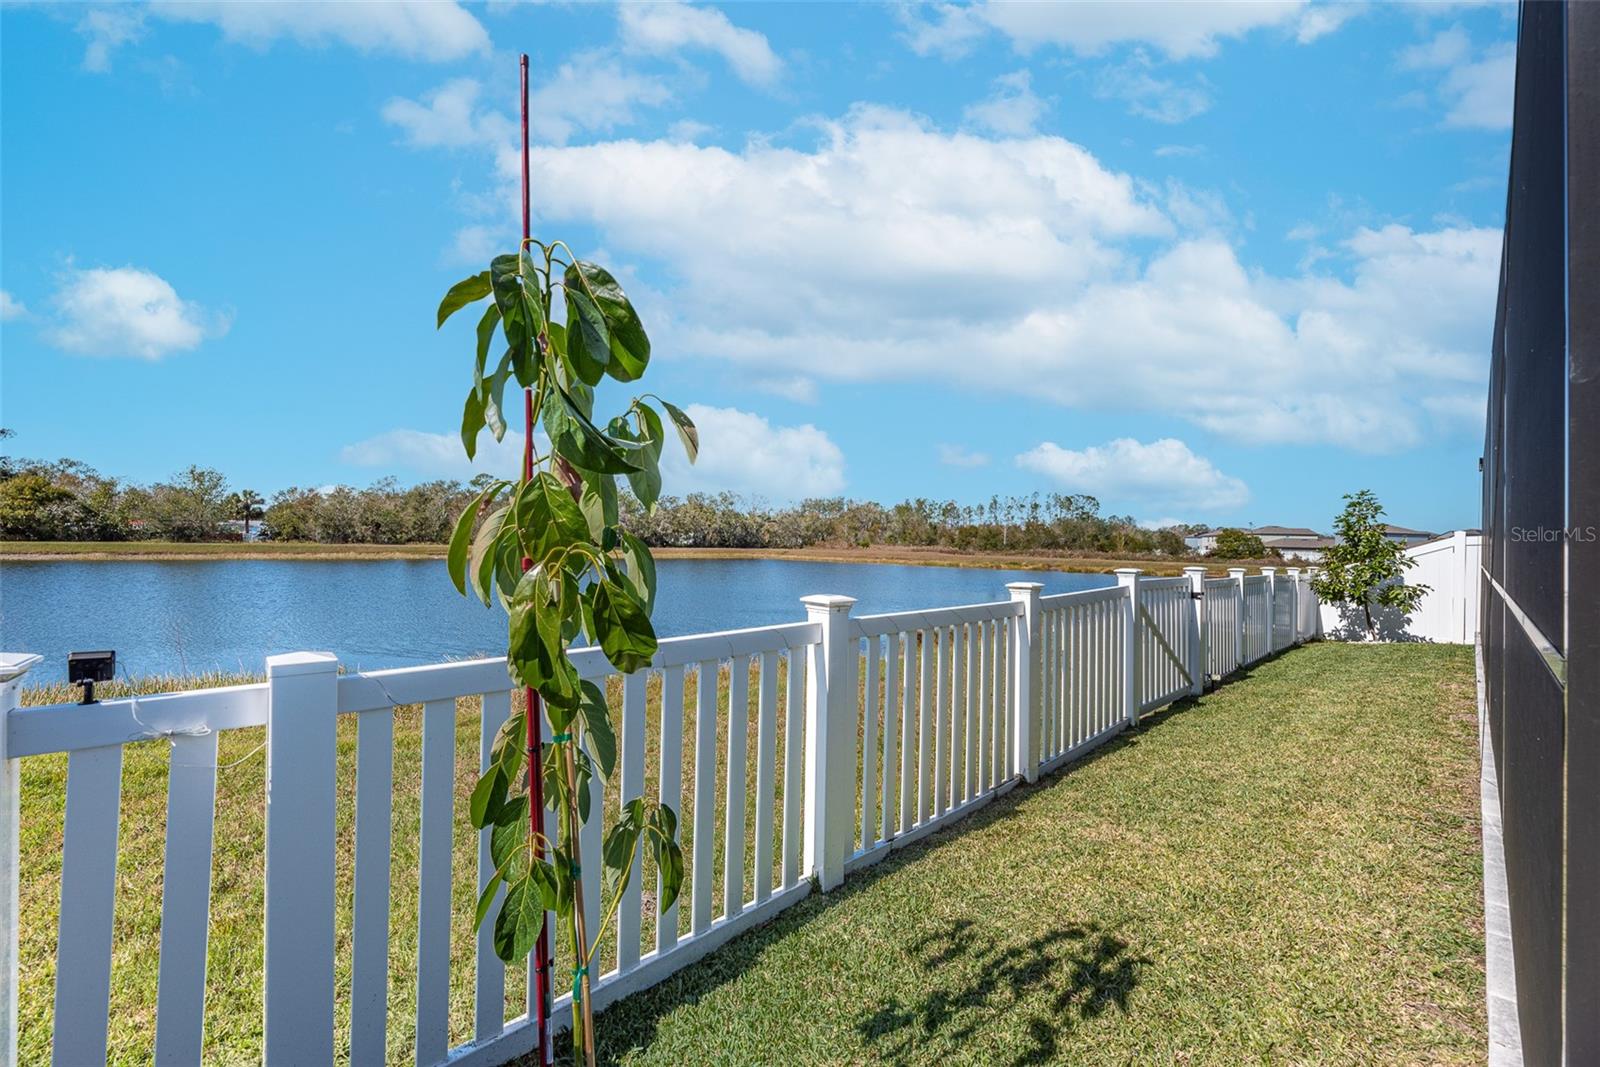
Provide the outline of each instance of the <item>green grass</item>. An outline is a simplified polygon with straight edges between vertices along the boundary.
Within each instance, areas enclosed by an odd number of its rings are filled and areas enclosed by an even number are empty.
[[[849,879],[839,892],[810,899],[666,982],[610,1008],[597,1020],[604,1062],[1005,1064],[1481,1063],[1486,1049],[1472,660],[1466,648],[1411,645],[1369,647],[1321,644],[1286,654],[1199,702],[1166,713],[1057,778],[1013,793],[954,829]]]
[[[1482,1059],[1485,1038],[1470,651],[1446,647],[1317,645],[1287,654],[1197,703],[1163,715],[1064,774],[1007,796],[953,829],[850,878],[839,892],[810,899],[678,975],[603,1012],[599,1022],[604,1060],[675,1062],[1464,1062]],[[205,1053],[208,1064],[261,1060],[262,765],[259,729],[221,736]],[[126,748],[111,1012],[112,1062],[147,1063],[152,1053],[167,759],[163,743]],[[49,1050],[65,757],[24,760],[21,1062],[44,1062]],[[420,708],[400,709],[396,727],[391,926],[390,1059],[408,1063],[413,1028]],[[475,846],[465,815],[477,754],[478,704],[466,699],[458,705],[456,824],[452,918],[451,1043],[470,1039]],[[347,1019],[355,730],[344,715],[338,733],[337,1015],[341,1043]],[[660,685],[651,684],[646,790],[653,794]],[[508,1016],[523,1011],[522,969],[508,973]],[[691,770],[685,770],[684,853],[692,854]],[[685,700],[685,758],[693,766],[693,681]],[[147,681],[149,690],[222,684],[215,679]],[[27,691],[26,704],[71,699],[60,689]],[[746,789],[753,792],[755,724],[751,718]],[[720,887],[722,781],[718,781],[717,869]],[[727,720],[725,670],[718,733]],[[563,949],[557,988],[569,981]],[[746,843],[747,886],[755,851]]]

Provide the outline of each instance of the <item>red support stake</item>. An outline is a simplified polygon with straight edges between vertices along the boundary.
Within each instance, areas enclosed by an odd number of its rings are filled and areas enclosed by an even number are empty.
[[[552,1006],[551,957],[548,924],[540,932],[535,949],[534,972],[534,1019],[538,1035],[538,1062],[546,1066],[553,1062],[553,1046],[550,1033],[550,1015]],[[543,830],[543,813],[545,809],[542,778],[542,742],[539,724],[542,713],[540,698],[533,688],[524,691],[526,712],[526,745],[529,753],[528,784],[530,799],[530,814],[539,813],[538,829]],[[529,57],[524,53],[520,60],[521,172],[522,237],[524,242],[531,237],[531,205],[529,167],[528,79]],[[524,400],[525,434],[523,456],[523,475],[525,482],[533,477],[532,437],[534,432],[533,391],[525,388]],[[542,843],[536,838],[534,849],[536,861],[544,859]],[[532,567],[532,560],[524,556],[521,563],[524,572]],[[524,246],[519,245],[519,256]]]

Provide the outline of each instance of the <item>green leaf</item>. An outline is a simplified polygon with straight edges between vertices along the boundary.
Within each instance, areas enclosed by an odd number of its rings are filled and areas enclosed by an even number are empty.
[[[501,313],[502,327],[508,346],[526,352],[533,352],[538,334],[545,331],[546,319],[544,312],[542,288],[537,277],[528,278],[521,275],[521,257],[508,254],[495,257],[491,264],[491,281],[496,303]]]
[[[643,603],[647,614],[653,615],[657,586],[656,569],[652,555],[643,540],[625,530],[621,535],[623,571],[636,597]]]
[[[490,272],[486,271],[469,277],[457,283],[449,289],[438,308],[436,328],[440,327],[454,312],[471,303],[490,295],[491,289]]]
[[[497,893],[504,881],[503,875],[498,869],[479,895],[476,909],[474,930],[480,929]]]
[[[590,599],[595,629],[594,635],[609,662],[621,673],[631,673],[648,665],[657,648],[657,642],[652,624],[643,604],[633,593],[619,573],[608,573],[606,578],[593,586]]]
[[[639,438],[646,441],[650,450],[658,460],[663,450],[665,441],[663,424],[659,415],[649,404],[639,400],[634,408],[639,427]]]
[[[582,684],[583,698],[580,707],[580,713],[592,755],[598,762],[603,776],[609,778],[614,770],[617,752],[617,742],[610,719],[608,704],[604,692],[596,683],[586,680]]]
[[[604,375],[610,360],[610,339],[605,319],[600,309],[582,289],[569,287],[565,289],[568,312],[566,326],[567,356],[579,379],[590,386],[596,385]]]
[[[475,385],[469,393],[464,405],[460,433],[465,452],[469,460],[475,458],[476,440],[479,433],[485,426],[486,416],[484,398],[479,387]]]
[[[506,381],[510,375],[513,353],[509,348],[503,355],[494,373],[484,383],[484,409],[485,421],[497,441],[503,440],[506,428],[503,411],[503,394]]]
[[[547,402],[546,429],[550,436],[553,449],[578,469],[603,474],[626,474],[639,468],[633,454],[639,446],[610,439],[598,429],[569,393],[558,386],[555,403]]]
[[[507,865],[519,857],[519,852],[527,842],[530,825],[527,815],[526,797],[515,798],[524,801],[518,817],[504,824],[495,823],[490,836],[490,848],[491,858],[497,869],[507,870],[509,877],[520,870],[520,863],[515,869]]]
[[[492,342],[495,329],[501,318],[498,306],[491,302],[487,307],[477,327],[477,345],[475,363],[477,378],[481,380],[485,371],[487,358]]]
[[[510,886],[495,925],[493,941],[497,957],[508,963],[524,959],[532,949],[543,926],[545,913],[544,894],[536,875],[530,870],[529,874],[518,880]]]
[[[627,418],[618,416],[606,426],[606,434],[614,439],[628,442],[640,446],[633,454],[633,459],[639,466],[638,470],[628,472],[627,477],[635,496],[647,512],[652,512],[660,494],[662,482],[658,464],[659,446],[652,448],[649,441],[634,431]]]
[[[483,603],[488,606],[494,561],[494,546],[501,532],[504,521],[509,513],[509,505],[503,505],[490,513],[480,526],[472,541],[468,563],[468,571],[472,580],[472,589]]]
[[[580,261],[568,266],[562,281],[568,290],[579,289],[595,304],[604,319],[609,337],[609,359],[606,363],[606,371],[616,380],[626,382],[636,380],[643,374],[650,357],[650,343],[637,314],[630,301],[614,277],[604,268],[592,263]]]
[[[491,755],[494,762],[499,765],[509,781],[516,781],[526,754],[526,712],[512,715],[499,728],[491,749]]]
[[[453,530],[447,553],[447,570],[452,581],[461,595],[466,595],[466,578],[468,554],[471,543],[473,525],[484,504],[495,499],[510,483],[503,481],[496,481],[483,489],[462,511]]]
[[[514,515],[529,557],[536,562],[546,562],[551,554],[588,540],[588,525],[583,513],[568,487],[555,475],[548,471],[541,471],[520,489],[514,504]]]
[[[691,463],[696,462],[699,446],[698,430],[692,420],[680,409],[674,405],[663,400],[662,402],[677,430],[681,441]]]
[[[582,471],[582,492],[578,502],[588,524],[591,539],[602,537],[605,530],[616,525],[619,514],[619,500],[614,476]]]
[[[479,830],[497,821],[505,802],[509,783],[498,765],[493,764],[481,775],[470,796],[469,814],[472,825]]]

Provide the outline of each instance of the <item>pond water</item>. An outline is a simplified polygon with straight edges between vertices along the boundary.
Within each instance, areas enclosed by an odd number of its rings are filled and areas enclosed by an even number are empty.
[[[505,652],[504,612],[457,595],[440,560],[335,561],[271,560],[200,560],[176,562],[9,562],[0,567],[0,650],[43,654],[47,660],[28,674],[31,682],[62,680],[68,650],[116,649],[119,677],[214,670],[261,673],[268,654],[305,650],[334,651],[348,669],[376,669]],[[1005,582],[1023,580],[1043,582],[1047,594],[1113,585],[1112,575],[780,560],[679,560],[660,560],[656,628],[665,637],[804,620],[803,595],[823,592],[855,596],[857,615],[1007,599]]]

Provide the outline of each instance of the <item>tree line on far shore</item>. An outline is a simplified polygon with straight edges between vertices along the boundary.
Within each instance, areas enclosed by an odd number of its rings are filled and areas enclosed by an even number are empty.
[[[193,466],[166,481],[142,486],[102,474],[74,459],[47,462],[0,457],[0,539],[49,541],[156,540],[186,542],[241,540],[249,533],[262,540],[352,544],[442,543],[449,539],[453,518],[489,477],[482,475],[468,483],[439,479],[405,487],[388,477],[365,487],[286,488],[266,498],[248,489],[234,489],[219,471]],[[1120,555],[1189,556],[1183,538],[1204,528],[1198,525],[1146,530],[1128,516],[1102,515],[1099,502],[1089,495],[1052,493],[999,497],[971,505],[919,498],[891,505],[837,498],[808,499],[788,506],[772,506],[728,493],[664,497],[650,514],[627,495],[621,502],[623,525],[653,547],[798,548],[813,546],[920,546],[972,551],[1074,551]],[[1256,537],[1228,540],[1229,556],[1263,558],[1269,554]]]

